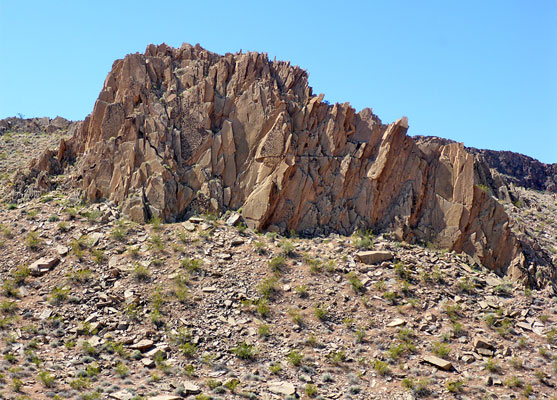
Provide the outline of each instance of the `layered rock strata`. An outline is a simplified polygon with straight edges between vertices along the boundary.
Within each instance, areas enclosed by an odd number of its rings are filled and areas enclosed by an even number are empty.
[[[512,233],[504,208],[478,185],[473,156],[461,144],[426,142],[419,145],[407,135],[408,125],[406,117],[386,126],[368,108],[357,113],[348,103],[331,105],[312,93],[305,71],[286,62],[270,61],[266,54],[255,53],[218,55],[186,44],[176,49],[163,45],[149,45],[144,54],[132,54],[115,62],[91,113],[71,140],[62,142],[58,152],[45,153],[33,165],[46,169],[78,159],[75,180],[90,201],[109,199],[122,206],[123,211],[136,221],[145,221],[156,215],[168,221],[180,220],[194,212],[238,209],[249,226],[258,230],[295,231],[311,235],[332,231],[348,234],[359,228],[395,232],[400,239],[427,242],[468,254],[492,269],[521,276],[525,261],[520,244]]]

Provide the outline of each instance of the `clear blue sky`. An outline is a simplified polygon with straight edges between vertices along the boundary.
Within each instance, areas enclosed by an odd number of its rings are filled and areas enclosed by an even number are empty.
[[[432,135],[450,138],[475,147],[521,152],[547,163],[557,163],[557,0],[379,1],[245,1],[62,1],[0,1],[0,118],[22,113],[27,117],[60,115],[72,119],[83,119],[90,111],[114,60],[132,52],[143,52],[149,43],[165,43],[177,47],[183,42],[198,43],[209,50],[220,53],[248,50],[267,52],[270,58],[288,60],[309,71],[314,93],[324,93],[330,102],[349,102],[357,109],[370,106],[384,122],[391,122],[404,115],[409,116],[410,134]]]

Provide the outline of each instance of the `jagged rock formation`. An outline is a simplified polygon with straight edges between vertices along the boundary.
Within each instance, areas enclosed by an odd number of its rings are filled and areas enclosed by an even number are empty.
[[[149,45],[144,54],[132,54],[114,63],[92,112],[85,120],[71,140],[62,142],[57,153],[47,152],[32,165],[46,169],[55,169],[79,156],[75,183],[84,189],[87,200],[111,199],[136,221],[144,221],[156,215],[170,222],[201,210],[241,209],[247,225],[260,230],[295,231],[312,234],[329,231],[349,233],[359,228],[393,231],[404,240],[431,242],[445,248],[468,253],[490,268],[521,277],[525,264],[520,244],[510,230],[507,216],[502,206],[477,185],[473,156],[461,144],[426,142],[419,145],[407,135],[408,125],[406,118],[386,126],[368,109],[357,112],[347,104],[326,105],[321,96],[313,96],[305,71],[286,62],[269,61],[266,54],[251,53],[219,55],[185,44],[179,50],[163,45]]]

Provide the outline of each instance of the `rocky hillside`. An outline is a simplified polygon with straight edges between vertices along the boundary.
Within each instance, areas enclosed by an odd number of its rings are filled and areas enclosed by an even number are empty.
[[[415,243],[432,243],[438,247],[466,253],[501,274],[508,274],[517,279],[528,280],[528,264],[541,264],[545,258],[533,260],[512,232],[505,209],[480,186],[473,156],[460,144],[418,143],[406,135],[408,124],[405,118],[386,126],[367,108],[358,113],[347,104],[326,105],[322,96],[313,96],[305,71],[286,62],[270,61],[265,54],[252,53],[219,55],[185,44],[180,49],[150,45],[144,54],[132,54],[114,63],[93,110],[70,140],[63,140],[58,150],[46,152],[31,166],[32,173],[16,185],[16,192],[24,192],[38,178],[42,187],[49,187],[48,175],[59,173],[63,167],[77,160],[74,184],[82,189],[88,201],[112,200],[135,221],[143,222],[157,216],[166,221],[181,220],[197,213],[239,210],[250,228],[284,233],[291,231],[309,235],[331,232],[349,234],[359,229],[393,233],[400,239]]]
[[[142,225],[129,221],[111,202],[82,206],[77,192],[56,190],[34,200],[0,210],[0,399],[168,399],[413,399],[417,398],[468,399],[555,398],[557,341],[557,305],[551,291],[531,291],[515,283],[500,278],[464,255],[406,244],[385,235],[375,236],[364,232],[348,237],[336,234],[308,239],[256,233],[240,223],[238,214],[228,214],[219,219],[209,214],[190,218],[184,223],[162,224],[159,219]]]

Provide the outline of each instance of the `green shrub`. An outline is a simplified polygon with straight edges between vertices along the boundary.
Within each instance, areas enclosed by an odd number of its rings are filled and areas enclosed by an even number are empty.
[[[190,273],[197,273],[201,271],[201,268],[203,264],[203,261],[199,259],[187,258],[185,258],[181,260],[181,265],[184,269]]]
[[[328,311],[326,307],[320,304],[316,306],[314,306],[314,313],[317,318],[321,321],[325,321],[327,319],[328,315]]]
[[[393,305],[395,305],[399,296],[396,292],[392,291],[387,291],[385,292],[384,292],[382,297],[390,304]]]
[[[246,342],[242,342],[235,346],[232,350],[233,354],[235,354],[238,358],[246,360],[254,359],[257,353],[257,349],[252,345],[246,343]]]
[[[12,385],[14,392],[18,393],[22,391],[21,390],[23,386],[23,382],[19,378],[15,377],[13,378],[12,379]]]
[[[286,357],[287,357],[288,362],[294,366],[300,366],[302,363],[303,358],[303,354],[296,350],[293,350],[288,353]]]
[[[16,285],[22,285],[25,281],[26,278],[30,275],[30,271],[28,267],[26,266],[18,266],[11,274],[13,281]]]
[[[179,347],[183,355],[187,358],[193,358],[197,352],[198,349],[196,345],[192,343],[188,342],[184,343],[182,343]]]
[[[307,298],[308,296],[307,286],[303,285],[299,286],[297,286],[294,290],[299,297],[302,298]]]
[[[90,356],[94,357],[98,356],[99,352],[97,348],[91,345],[89,342],[85,341],[82,344],[82,350],[84,354]]]
[[[333,364],[337,365],[346,360],[346,354],[344,351],[340,350],[339,351],[335,351],[328,354],[327,357],[329,361]]]
[[[317,392],[317,387],[314,385],[309,383],[305,385],[304,390],[305,393],[308,397],[312,398],[316,396]]]
[[[129,375],[129,369],[124,363],[120,362],[121,363],[118,363],[115,369],[116,373],[122,378],[123,378]]]
[[[41,245],[42,242],[37,232],[32,231],[27,234],[25,241],[25,245],[30,249],[35,251],[39,249]]]
[[[486,370],[493,373],[499,372],[500,368],[497,362],[497,361],[492,358],[490,358],[485,362],[485,366],[484,364]]]
[[[276,362],[269,366],[269,369],[270,373],[275,375],[279,374],[281,370],[281,366],[280,363],[276,363]]]
[[[376,372],[381,376],[384,376],[390,374],[390,369],[388,364],[387,363],[380,360],[375,359],[373,362],[373,367]]]
[[[347,278],[352,288],[356,293],[360,293],[364,291],[365,289],[363,284],[355,272],[351,272],[347,274]]]
[[[270,277],[266,279],[262,281],[261,281],[257,287],[257,289],[260,295],[265,299],[271,299],[273,296],[277,291],[277,278],[275,277]]]
[[[447,390],[451,393],[461,393],[464,385],[463,381],[459,380],[455,380],[457,381],[448,381],[445,386]]]
[[[504,381],[504,385],[510,388],[521,387],[522,387],[524,383],[523,380],[516,376],[511,376],[513,377],[510,377]]]
[[[223,384],[223,386],[230,390],[230,391],[234,393],[237,387],[240,383],[241,382],[237,379],[233,378],[231,379],[230,379]]]
[[[256,310],[259,315],[264,318],[265,317],[270,313],[270,309],[267,303],[267,302],[266,298],[262,298],[257,301],[256,306]]]
[[[118,224],[120,225],[116,226],[111,230],[110,235],[112,239],[125,243],[127,239],[128,231],[123,225],[124,224]]]
[[[276,256],[269,261],[269,267],[272,271],[277,273],[282,271],[286,265],[286,260],[284,256]]]
[[[265,242],[261,241],[262,240],[258,240],[253,243],[256,253],[260,255],[262,255],[266,253],[266,246]]]
[[[152,234],[149,239],[150,243],[149,247],[153,250],[161,252],[164,250],[164,244],[162,239],[160,235],[158,234]]]
[[[0,302],[0,313],[10,315],[14,315],[18,308],[17,303],[14,301],[4,300]]]
[[[38,377],[42,384],[47,388],[51,388],[55,386],[55,376],[46,371],[43,371],[39,372]]]
[[[60,304],[68,298],[68,296],[70,289],[66,287],[54,287],[51,292],[51,294],[49,298],[49,302],[54,305],[58,305]]]
[[[265,338],[269,336],[270,336],[270,328],[268,324],[260,324],[258,327],[258,335],[261,337]]]
[[[134,279],[137,281],[141,281],[145,282],[149,281],[150,277],[150,272],[148,268],[143,265],[138,263],[134,269],[133,274]]]
[[[352,245],[358,249],[363,250],[368,250],[372,248],[373,242],[373,235],[371,230],[366,231],[360,230],[359,230],[355,233],[355,237],[352,240]]]
[[[304,324],[303,316],[299,311],[299,310],[293,308],[288,311],[288,313],[292,319],[292,321],[296,324],[300,326],[303,326]]]
[[[292,242],[286,239],[284,239],[280,242],[279,247],[281,248],[281,252],[283,256],[289,257],[293,257],[295,254],[295,247]]]
[[[438,342],[436,342],[432,344],[432,352],[437,356],[441,358],[445,358],[449,356],[451,349],[446,343]]]

